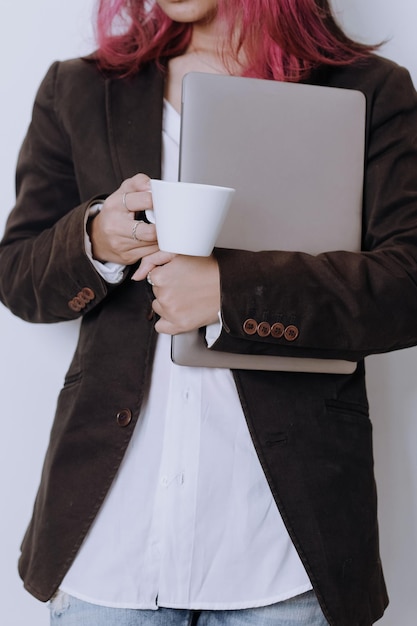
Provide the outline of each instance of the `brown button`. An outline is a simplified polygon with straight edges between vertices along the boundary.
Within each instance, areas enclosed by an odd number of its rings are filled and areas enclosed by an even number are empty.
[[[68,302],[68,305],[71,310],[75,312],[79,312],[83,309],[85,305],[76,297],[74,298]]]
[[[132,419],[132,414],[130,410],[131,409],[121,409],[123,410],[119,411],[116,417],[117,422],[120,427],[125,427],[129,425]]]
[[[72,310],[76,312],[80,312],[89,302],[95,298],[95,294],[93,290],[87,287],[86,287],[79,291],[77,295],[68,302],[68,306]]]
[[[78,295],[73,298],[73,302],[81,307],[82,308],[80,309],[85,308],[85,303],[83,299],[77,294]]]
[[[284,335],[286,340],[290,342],[296,340],[299,334],[299,331],[297,327],[293,325],[290,325],[285,328]]]
[[[244,322],[243,327],[244,332],[248,335],[254,335],[257,331],[257,327],[258,325],[255,319],[249,318]]]
[[[271,327],[269,323],[264,321],[265,322],[260,322],[257,327],[257,331],[258,335],[262,337],[268,337],[271,331]]]
[[[79,292],[78,296],[83,300],[83,301],[87,303],[94,299],[95,295],[94,291],[91,288],[85,287]]]
[[[90,302],[90,298],[89,298],[82,293],[82,291],[81,291],[77,294],[76,298],[82,302],[84,307],[87,304]]]
[[[271,328],[271,335],[275,338],[281,338],[284,334],[285,328],[283,324],[281,323],[274,323]]]

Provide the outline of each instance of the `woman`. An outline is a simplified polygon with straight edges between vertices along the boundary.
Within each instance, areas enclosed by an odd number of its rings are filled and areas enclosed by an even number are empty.
[[[14,313],[31,322],[53,322],[83,317],[79,342],[60,396],[33,517],[23,542],[19,569],[27,589],[41,601],[51,600],[51,623],[64,625],[149,624],[370,625],[380,617],[388,602],[379,557],[371,433],[362,362],[365,355],[416,345],[417,300],[417,98],[407,72],[346,37],[336,25],[326,0],[161,0],[151,3],[101,0],[98,13],[99,50],[92,57],[54,64],[39,88],[31,125],[19,156],[17,201],[1,244],[1,299]],[[154,226],[145,222],[143,211],[152,206],[148,177],[176,178],[181,78],[190,70],[236,74],[362,90],[367,99],[367,134],[362,253],[333,252],[314,257],[300,253],[217,250],[208,259],[168,255],[159,251]],[[222,322],[212,349],[348,359],[359,363],[352,376],[178,368],[169,361],[170,334],[216,324],[220,309]],[[284,325],[298,326],[297,341],[245,334],[242,322],[249,317],[261,320],[276,318]]]

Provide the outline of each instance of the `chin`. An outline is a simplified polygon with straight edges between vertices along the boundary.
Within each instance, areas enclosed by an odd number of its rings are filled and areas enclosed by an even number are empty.
[[[156,2],[168,17],[174,21],[186,23],[210,22],[215,17],[217,8],[217,0],[156,0]]]

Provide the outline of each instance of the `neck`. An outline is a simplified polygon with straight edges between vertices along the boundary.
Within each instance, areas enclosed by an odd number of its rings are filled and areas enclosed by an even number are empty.
[[[190,45],[187,50],[186,55],[190,62],[198,66],[198,71],[209,71],[217,73],[229,73],[220,54],[205,50],[206,49],[196,48],[192,45]]]
[[[219,24],[218,20],[214,20],[208,24],[195,24],[193,28],[191,40],[185,54],[194,57],[198,64],[202,64],[213,71],[220,73],[228,73],[237,74],[241,73],[242,65],[235,57],[232,52],[232,45],[227,35],[224,24]]]
[[[220,23],[218,19],[215,18],[209,22],[199,23],[195,23],[192,28],[192,34],[190,43],[190,47],[196,50],[200,50],[210,54],[218,54],[219,50],[225,47],[227,40],[224,25]]]

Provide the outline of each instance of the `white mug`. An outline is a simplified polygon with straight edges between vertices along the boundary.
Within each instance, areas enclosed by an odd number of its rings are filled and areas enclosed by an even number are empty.
[[[225,219],[235,190],[231,188],[204,184],[166,181],[151,179],[151,187],[153,203],[153,210],[147,210],[146,215],[149,221],[155,223],[159,248],[164,251],[180,254],[196,256],[210,256]]]

